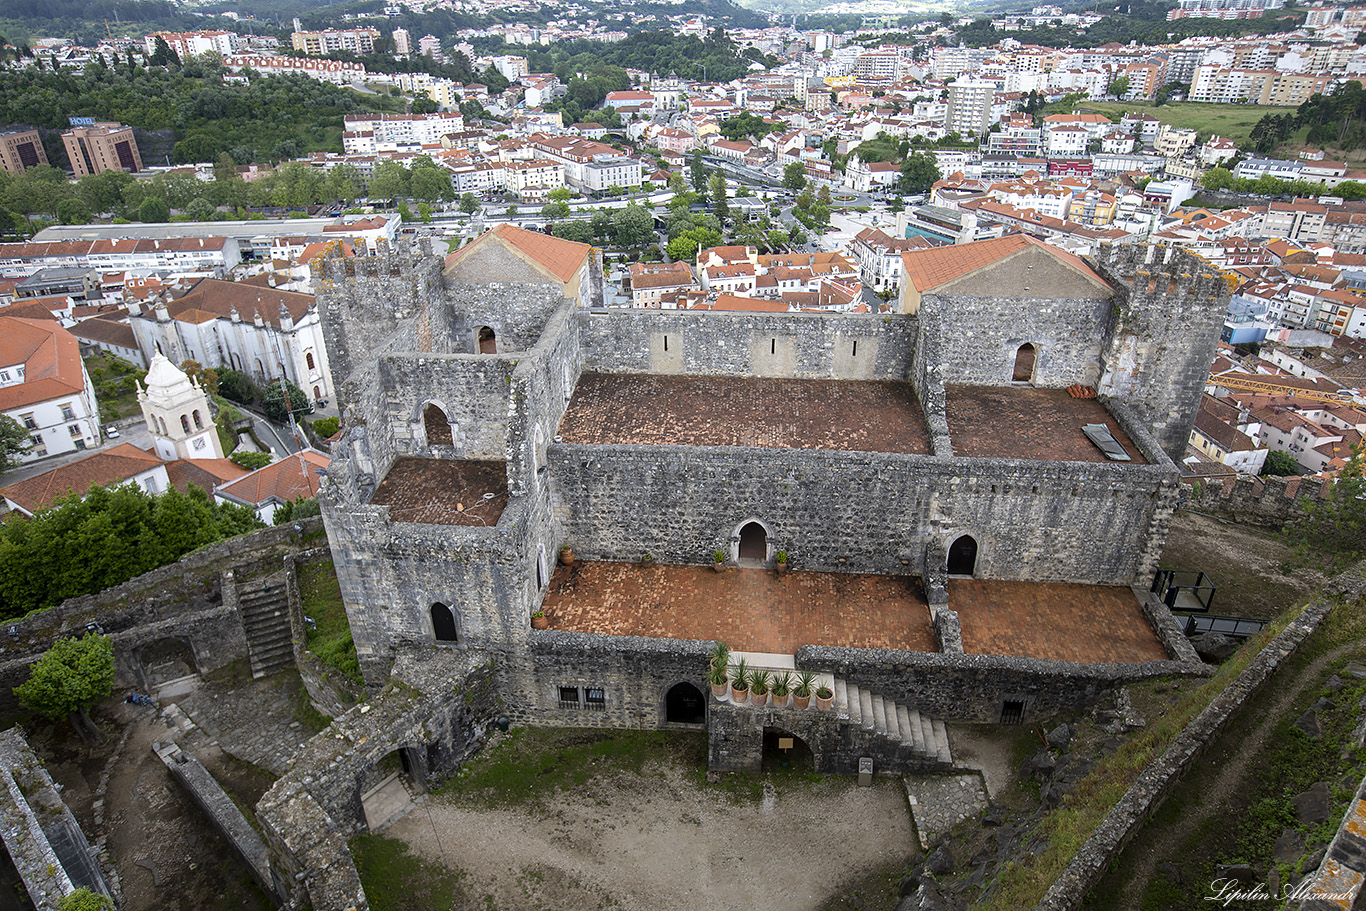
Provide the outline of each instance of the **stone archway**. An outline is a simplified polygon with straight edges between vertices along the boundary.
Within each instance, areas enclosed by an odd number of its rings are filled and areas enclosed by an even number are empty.
[[[703,725],[706,720],[706,701],[700,689],[690,682],[682,681],[671,686],[665,696],[664,717],[665,723],[674,724]]]
[[[784,729],[773,727],[765,727],[763,731],[762,760],[763,771],[783,771],[792,770],[808,772],[814,772],[816,767],[815,753],[803,739]]]
[[[756,520],[746,522],[740,528],[737,536],[736,555],[737,561],[746,561],[752,564],[756,562],[763,563],[767,561],[769,537],[767,528],[760,522]]]
[[[978,545],[976,539],[970,535],[963,535],[954,540],[948,551],[947,560],[947,571],[950,576],[973,576],[975,572],[975,566],[978,554]]]
[[[441,445],[448,446],[453,445],[453,436],[450,422],[447,414],[441,406],[433,402],[427,402],[422,409],[422,421],[428,447]]]
[[[437,602],[430,607],[430,616],[435,640],[443,642],[458,642],[458,631],[456,621],[452,610],[445,603]]]
[[[1012,375],[1012,382],[1033,383],[1036,361],[1036,349],[1032,343],[1023,343],[1016,351]]]

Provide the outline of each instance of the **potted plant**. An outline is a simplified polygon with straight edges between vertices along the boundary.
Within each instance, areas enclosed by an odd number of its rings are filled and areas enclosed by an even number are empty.
[[[731,653],[727,645],[723,642],[718,641],[712,649],[709,656],[709,665],[713,668],[719,667],[724,671],[728,666]]]
[[[729,679],[727,671],[727,664],[723,663],[719,665],[713,663],[708,671],[707,677],[714,697],[718,702],[724,702],[728,696],[729,686]]]
[[[826,711],[830,710],[833,703],[834,692],[828,687],[822,686],[816,690],[815,697],[816,705],[819,710]]]
[[[568,566],[572,564],[574,560],[574,553],[571,547],[566,544],[561,547],[558,554],[559,558],[559,562],[563,565]]]
[[[788,571],[788,553],[784,550],[778,550],[775,556],[775,568],[779,576],[783,576]]]
[[[718,548],[713,551],[713,569],[718,573],[724,573],[726,561],[726,555],[724,551]]]
[[[648,552],[641,557],[641,565],[645,567],[650,567],[654,565],[654,557]]]
[[[749,687],[750,673],[743,658],[740,658],[732,667],[730,674],[732,701],[735,704],[744,704],[749,694]]]
[[[805,709],[809,707],[816,676],[814,672],[807,669],[799,672],[792,691],[794,706],[799,709]]]
[[[792,682],[792,673],[785,670],[780,673],[774,675],[770,690],[772,698],[772,707],[777,708],[787,708]]]
[[[757,669],[751,676],[750,687],[750,702],[752,706],[761,707],[767,704],[769,696],[770,680],[770,672]]]
[[[533,629],[543,630],[548,628],[548,619],[545,615],[543,610],[538,610],[531,615],[531,624]]]

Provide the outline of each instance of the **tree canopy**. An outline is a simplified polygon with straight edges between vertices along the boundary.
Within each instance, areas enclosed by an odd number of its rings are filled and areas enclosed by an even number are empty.
[[[88,633],[82,637],[60,639],[31,667],[28,679],[13,690],[21,705],[54,720],[59,720],[78,715],[84,716],[93,704],[111,693],[115,667],[110,637],[99,634]]]
[[[70,597],[94,593],[171,562],[200,547],[262,526],[250,508],[213,502],[201,488],[191,486],[186,494],[173,488],[154,496],[131,484],[113,488],[92,487],[83,498],[73,494],[36,513],[29,521],[0,524],[0,619],[9,619],[60,603]]]
[[[1345,467],[1341,469],[1327,497],[1313,501],[1306,508],[1306,517],[1289,528],[1287,534],[1301,556],[1308,559],[1325,558],[1330,570],[1340,570],[1366,556],[1366,448],[1358,446]]]
[[[28,451],[32,444],[29,434],[22,425],[7,415],[0,415],[0,472],[4,472],[18,465],[22,459],[23,454]]]

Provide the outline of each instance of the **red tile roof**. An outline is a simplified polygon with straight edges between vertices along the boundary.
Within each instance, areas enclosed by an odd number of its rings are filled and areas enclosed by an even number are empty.
[[[0,317],[0,366],[24,365],[24,382],[0,388],[0,412],[68,395],[79,394],[86,388],[78,341],[66,330],[51,321],[7,317]]]
[[[163,464],[163,460],[154,454],[125,443],[0,489],[0,494],[26,511],[31,513],[70,493],[85,494],[92,485],[107,486],[120,483]]]
[[[446,257],[445,264],[446,270],[469,257],[473,251],[489,243],[500,243],[563,283],[569,283],[574,277],[591,251],[591,246],[528,230],[509,224],[499,224],[459,250]]]
[[[1046,253],[1073,269],[1102,284],[1108,284],[1079,257],[1026,235],[1016,234],[994,239],[906,252],[901,255],[908,279],[914,288],[922,293],[941,286],[1032,247]]]
[[[240,502],[258,506],[274,500],[281,503],[302,497],[307,498],[317,495],[320,479],[315,469],[326,469],[330,461],[326,455],[309,450],[291,455],[218,488],[216,493]]]

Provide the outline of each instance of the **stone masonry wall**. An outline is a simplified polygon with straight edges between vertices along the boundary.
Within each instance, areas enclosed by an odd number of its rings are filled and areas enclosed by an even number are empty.
[[[914,350],[917,319],[906,315],[774,314],[616,310],[608,313],[584,312],[579,315],[582,330],[585,372],[744,376],[860,380],[908,380]]]
[[[1316,477],[1289,478],[1285,477],[1256,477],[1243,475],[1235,478],[1221,479],[1183,479],[1179,507],[1241,523],[1276,529],[1281,529],[1306,517],[1310,505],[1329,495],[1332,484]]]
[[[81,634],[92,622],[111,636],[116,660],[116,686],[143,686],[139,649],[162,639],[179,638],[190,644],[199,672],[209,672],[248,655],[246,637],[235,606],[223,603],[222,573],[235,566],[238,581],[278,569],[282,556],[314,546],[323,523],[316,517],[286,526],[269,528],[214,544],[165,566],[94,595],[81,596],[5,624],[0,639],[0,710],[14,709],[12,688],[27,679],[29,667],[59,638]]]
[[[803,569],[923,575],[927,544],[947,545],[963,533],[978,539],[977,577],[1127,585],[1149,570],[1151,536],[1169,520],[1176,487],[1175,471],[1169,467],[973,459],[840,452],[660,446],[587,446],[559,444],[549,447],[558,518],[568,543],[586,560],[631,560],[646,552],[665,563],[707,564],[715,547],[727,548],[743,523],[755,518],[766,526],[772,548],[787,550],[795,566]]]

